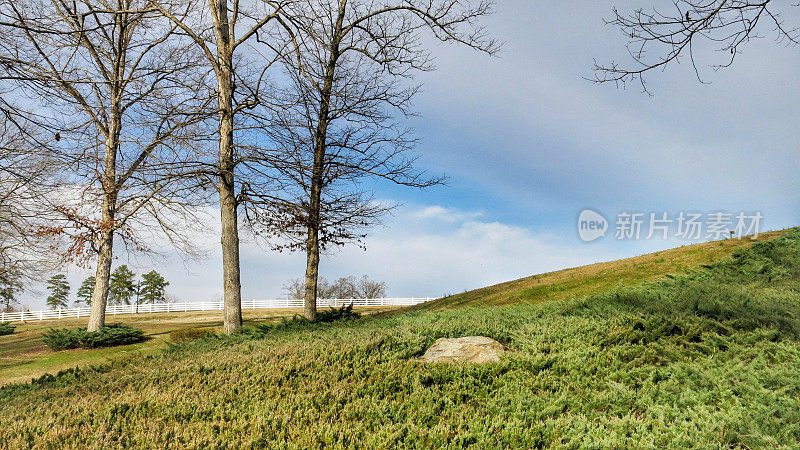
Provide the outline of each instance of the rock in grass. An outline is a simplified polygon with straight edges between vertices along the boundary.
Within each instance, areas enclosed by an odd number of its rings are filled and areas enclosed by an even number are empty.
[[[500,360],[501,354],[505,351],[504,346],[495,340],[488,337],[480,336],[469,336],[458,338],[441,338],[436,340],[434,344],[430,347],[420,359],[426,362],[462,362],[477,363],[496,362]]]

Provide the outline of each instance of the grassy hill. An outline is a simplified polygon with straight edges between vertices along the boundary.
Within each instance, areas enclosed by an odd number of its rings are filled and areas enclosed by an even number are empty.
[[[0,387],[0,448],[35,447],[272,447],[285,448],[330,447],[577,447],[796,447],[800,445],[800,230],[794,229],[771,240],[733,250],[729,257],[694,270],[667,270],[687,273],[654,280],[642,272],[645,282],[606,280],[592,269],[603,288],[583,297],[560,292],[590,289],[576,282],[559,291],[555,282],[547,284],[563,301],[542,302],[541,293],[521,279],[523,295],[508,286],[488,288],[497,301],[469,293],[450,302],[464,307],[427,310],[315,326],[263,327],[235,337],[215,337],[176,346],[162,353],[120,359],[104,366],[65,372],[30,383]],[[499,340],[512,349],[501,361],[480,366],[423,364],[417,359],[436,338],[484,334]],[[494,307],[469,306],[482,303],[508,303]],[[512,304],[500,298],[524,300]],[[560,271],[541,279],[565,275]],[[620,262],[620,271],[632,268]]]
[[[447,297],[418,306],[417,309],[438,309],[466,306],[500,305],[520,302],[535,303],[552,300],[560,300],[585,296],[620,286],[633,285],[662,278],[668,274],[680,274],[692,269],[729,257],[737,250],[748,247],[755,241],[763,241],[770,240],[780,235],[783,231],[774,231],[760,234],[757,239],[733,239],[696,244],[614,261],[566,269],[511,281]]]

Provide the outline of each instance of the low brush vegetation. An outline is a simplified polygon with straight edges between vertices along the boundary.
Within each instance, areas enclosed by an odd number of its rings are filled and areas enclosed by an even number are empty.
[[[172,341],[176,343],[180,343],[192,341],[202,338],[206,337],[208,335],[214,333],[207,329],[201,328],[183,328],[185,329],[180,329],[169,332],[169,336]]]
[[[125,345],[141,342],[146,339],[143,331],[123,324],[110,324],[99,329],[98,331],[90,332],[83,328],[75,328],[51,329],[42,336],[44,343],[52,350],[63,350],[81,348],[87,349]]]
[[[0,336],[9,335],[14,333],[15,327],[13,326],[8,322],[4,322],[0,323]]]
[[[203,448],[290,447],[528,447],[548,446],[589,447],[797,447],[800,443],[800,231],[791,229],[778,238],[736,251],[733,257],[685,274],[635,286],[622,286],[585,297],[542,303],[411,312],[327,323],[263,327],[234,337],[213,336],[174,346],[162,354],[131,358],[88,369],[73,370],[0,389],[0,447],[199,447]],[[417,359],[437,338],[482,335],[497,339],[511,349],[500,362],[482,365],[424,364]]]
[[[259,337],[274,331],[282,331],[306,329],[315,329],[321,326],[332,324],[333,322],[351,320],[360,318],[360,314],[352,310],[354,305],[350,304],[338,308],[332,307],[327,310],[319,311],[315,321],[311,321],[300,315],[295,315],[290,319],[283,318],[278,322],[258,324],[251,328],[245,331],[245,334],[255,337]]]

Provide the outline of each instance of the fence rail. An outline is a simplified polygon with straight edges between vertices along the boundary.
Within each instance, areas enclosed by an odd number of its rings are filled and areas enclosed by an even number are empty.
[[[152,303],[136,305],[107,305],[106,315],[139,314],[170,312],[211,311],[223,309],[223,301]],[[9,312],[0,312],[0,322],[21,322],[33,320],[76,318],[88,316],[91,311],[91,307],[82,307],[31,311]],[[422,303],[435,299],[430,297],[422,298],[388,298],[366,299],[318,299],[317,306],[321,308],[328,307],[338,307],[352,304],[359,307],[380,306],[408,306]],[[271,299],[267,300],[242,300],[242,309],[290,309],[303,307],[303,299]]]

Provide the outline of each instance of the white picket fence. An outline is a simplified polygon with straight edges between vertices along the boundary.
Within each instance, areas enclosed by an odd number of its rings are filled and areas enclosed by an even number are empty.
[[[223,301],[205,301],[198,302],[153,303],[136,305],[107,305],[106,315],[139,314],[174,312],[203,311],[223,310]],[[0,322],[20,322],[36,320],[88,317],[91,311],[90,307],[69,308],[33,311],[5,312],[0,313]],[[352,304],[357,307],[398,306],[410,306],[426,302],[435,299],[430,297],[422,298],[387,298],[365,299],[318,299],[317,306],[321,308],[328,307],[339,307]],[[303,299],[271,299],[267,300],[242,300],[242,309],[291,309],[303,307]]]

